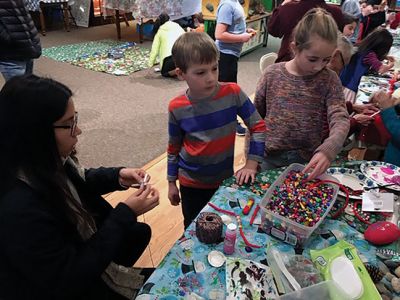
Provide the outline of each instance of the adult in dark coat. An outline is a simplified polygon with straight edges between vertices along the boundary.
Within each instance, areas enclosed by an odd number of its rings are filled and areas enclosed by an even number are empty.
[[[33,59],[38,58],[41,54],[41,48],[40,41],[37,30],[29,13],[24,0],[0,0],[0,71],[7,82],[13,76],[28,74],[31,74],[33,70]]]
[[[292,53],[290,47],[290,43],[292,40],[292,31],[301,19],[310,9],[318,7],[325,9],[329,13],[330,13],[336,22],[340,31],[343,31],[343,15],[340,7],[328,4],[323,0],[285,0],[279,7],[275,8],[268,22],[268,32],[273,36],[282,38],[281,46],[278,53],[278,56],[275,62],[288,61],[292,59]]]
[[[146,174],[143,170],[124,168],[103,168],[83,170],[70,155],[77,142],[77,138],[81,131],[77,124],[77,117],[70,90],[60,83],[33,75],[11,78],[0,92],[0,146],[2,150],[0,160],[2,170],[0,177],[0,300],[50,299],[83,299],[87,300],[126,299],[122,296],[133,295],[143,282],[134,282],[144,279],[139,273],[134,276],[117,266],[131,267],[144,251],[151,237],[151,231],[149,225],[137,222],[137,217],[158,205],[159,193],[149,185],[144,185],[113,209],[100,195],[142,182]],[[126,278],[132,289],[128,292],[118,284],[118,278]]]

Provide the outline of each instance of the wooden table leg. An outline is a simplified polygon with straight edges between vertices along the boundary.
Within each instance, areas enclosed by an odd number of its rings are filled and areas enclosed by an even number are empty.
[[[115,19],[117,31],[117,37],[119,41],[121,39],[121,35],[120,20],[120,16],[119,11],[117,8],[115,11]]]
[[[127,18],[126,13],[124,13],[123,16],[126,26],[129,27],[130,26]]]
[[[63,2],[61,3],[62,7],[64,23],[64,27],[67,32],[71,31],[70,30],[69,21],[68,6],[68,2]]]
[[[44,4],[41,0],[39,3],[39,15],[41,27],[41,32],[44,37],[46,34],[46,29],[44,16],[43,14]]]

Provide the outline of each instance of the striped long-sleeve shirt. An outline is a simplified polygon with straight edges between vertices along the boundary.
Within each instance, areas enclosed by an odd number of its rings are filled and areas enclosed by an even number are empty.
[[[208,98],[197,100],[190,99],[186,94],[174,98],[169,105],[169,133],[168,156],[168,181],[174,181],[179,178],[180,185],[198,188],[217,188],[223,180],[233,175],[234,149],[236,130],[237,115],[239,115],[249,129],[251,136],[248,158],[259,162],[263,159],[265,138],[265,123],[261,118],[250,100],[237,84],[233,83],[220,84],[215,93]]]

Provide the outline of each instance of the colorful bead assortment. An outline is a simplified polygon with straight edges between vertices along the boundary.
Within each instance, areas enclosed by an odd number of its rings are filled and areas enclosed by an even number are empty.
[[[290,171],[281,185],[276,187],[271,198],[266,207],[268,209],[295,222],[312,228],[322,217],[330,205],[333,199],[334,189],[331,185],[324,184],[317,186],[311,186],[317,181],[305,181],[307,175],[297,171]]]

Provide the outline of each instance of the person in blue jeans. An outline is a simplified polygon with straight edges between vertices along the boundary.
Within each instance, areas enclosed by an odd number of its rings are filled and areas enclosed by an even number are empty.
[[[233,82],[237,83],[238,62],[243,44],[251,39],[251,37],[255,35],[255,30],[251,28],[246,29],[245,15],[243,7],[238,0],[221,0],[217,9],[217,23],[215,31],[216,44],[219,51],[220,51],[219,66],[219,73],[218,82]],[[237,135],[245,135],[245,130],[238,121],[236,131]]]
[[[38,58],[41,54],[41,45],[37,30],[25,4],[24,0],[11,0],[7,1],[0,1],[0,71],[7,82],[11,77],[27,74],[31,74],[33,70],[33,59]]]

